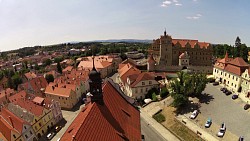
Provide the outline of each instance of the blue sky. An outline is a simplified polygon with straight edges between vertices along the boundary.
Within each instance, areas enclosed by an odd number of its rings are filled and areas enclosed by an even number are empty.
[[[241,37],[242,42],[250,46],[250,25],[249,10],[250,4],[248,0],[242,0],[238,1],[232,0],[80,0],[0,0],[0,50],[3,51],[29,46],[54,44],[72,41],[85,41],[103,39],[154,39],[160,36],[166,28],[168,34],[174,38],[195,39],[212,43],[222,43],[233,44],[237,36]]]

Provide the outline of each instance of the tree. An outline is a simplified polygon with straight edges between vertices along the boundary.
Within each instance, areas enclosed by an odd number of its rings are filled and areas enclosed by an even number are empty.
[[[22,83],[22,79],[21,78],[18,74],[17,72],[14,76],[11,77],[13,78],[11,78],[13,82],[13,87],[16,91],[18,87],[18,85]]]
[[[47,60],[43,61],[44,66],[47,66],[51,64],[53,62],[49,59],[45,59]]]
[[[235,47],[237,51],[236,52],[235,57],[240,57],[241,47],[241,39],[237,36],[235,43]]]
[[[166,97],[169,93],[168,89],[165,87],[163,87],[160,92],[160,94],[161,98],[162,98]]]
[[[60,63],[58,61],[57,66],[57,71],[60,73],[62,73],[62,69]]]
[[[172,96],[174,100],[172,105],[178,108],[179,108],[184,105],[188,102],[188,96],[196,96],[196,97],[200,95],[202,91],[204,91],[205,88],[207,83],[208,82],[205,74],[188,74],[181,71],[182,72],[177,73],[178,77],[171,82],[170,81],[171,96]]]
[[[45,80],[46,79],[48,83],[53,82],[54,82],[54,76],[52,74],[48,74],[45,76]]]
[[[39,70],[40,68],[36,62],[35,65],[34,69],[36,70]]]

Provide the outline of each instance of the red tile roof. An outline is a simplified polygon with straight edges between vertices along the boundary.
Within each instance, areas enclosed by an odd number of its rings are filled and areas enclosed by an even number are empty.
[[[196,44],[198,44],[200,48],[207,48],[210,44],[211,43],[203,42],[198,42],[198,40],[183,39],[172,39],[172,42],[175,46],[178,42],[181,46],[181,47],[185,47],[188,42],[191,46],[191,48],[194,48]]]
[[[142,72],[140,70],[133,66],[129,64],[126,65],[122,67],[122,68],[118,70],[118,72],[122,81],[124,82],[122,83],[126,83],[128,75],[129,76],[135,74],[139,74]]]
[[[156,64],[156,62],[153,57],[153,54],[151,54],[148,58],[148,63],[155,64]]]
[[[130,87],[135,87],[139,82],[149,80],[155,80],[154,75],[153,77],[152,73],[148,72],[142,72],[142,73],[129,76],[129,78],[135,78],[135,81],[130,84],[132,86]]]
[[[1,116],[0,117],[0,124],[1,126],[0,131],[3,135],[8,141],[11,141],[11,131],[14,130],[12,126]]]
[[[65,97],[70,97],[72,90],[71,88],[56,87],[51,85],[50,85],[46,87],[45,93],[47,94],[60,96]]]
[[[71,72],[73,68],[73,66],[67,66],[66,68],[61,71],[63,72]]]
[[[24,75],[28,81],[29,80],[30,80],[37,77],[37,75],[33,72],[27,72],[29,73],[25,73]]]
[[[37,95],[41,95],[42,93],[41,89],[43,88],[45,89],[48,84],[45,78],[43,77],[37,77],[25,83],[21,84],[19,89],[24,90],[28,90],[29,86],[36,92],[33,94]]]
[[[1,132],[0,130],[0,140],[3,141],[8,141]],[[1,123],[0,121],[0,125],[3,125]],[[0,116],[0,118],[1,118],[1,117]]]
[[[238,57],[229,62],[228,63],[236,66],[243,67],[247,67],[250,65],[246,63],[242,58]]]
[[[33,114],[37,116],[41,116],[43,113],[44,107],[36,104],[34,103],[30,100],[22,99],[18,99],[17,101],[13,102],[13,104],[18,105],[22,108],[26,109],[28,111]]]
[[[7,109],[8,108],[4,108],[1,110],[1,114],[2,118],[3,118],[15,129],[21,134],[23,129],[23,124],[29,124],[29,123],[18,117]]]
[[[61,140],[68,141],[74,140],[99,141],[122,141],[126,140],[137,141],[141,141],[140,119],[140,115],[139,111],[124,99],[120,94],[112,85],[110,82],[106,82],[103,87],[103,97],[104,105],[100,105],[96,103],[90,103],[82,109],[82,110],[72,123],[64,134],[61,138]]]
[[[17,93],[16,94],[9,97],[9,101],[12,102],[16,101],[16,100],[25,98],[27,94],[26,93],[24,90],[22,91],[21,91]]]
[[[245,70],[249,68],[249,66],[242,58],[238,57],[232,60],[233,61],[228,62],[228,65],[226,65],[225,70],[226,71],[230,72],[237,75],[241,75]]]

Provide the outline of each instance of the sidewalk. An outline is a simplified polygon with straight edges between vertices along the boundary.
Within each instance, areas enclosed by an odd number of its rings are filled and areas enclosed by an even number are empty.
[[[188,118],[183,115],[179,115],[175,118],[178,120],[183,123],[183,120],[186,124],[184,125],[186,126],[195,133],[199,132],[200,133],[200,137],[204,139],[204,140],[211,141],[218,141],[218,139],[217,139],[206,131],[198,126],[194,123],[188,119]]]
[[[140,111],[142,112],[140,114],[143,119],[150,125],[161,135],[168,141],[181,141],[169,131],[154,119],[148,115],[148,113],[147,112],[143,110],[143,107]]]

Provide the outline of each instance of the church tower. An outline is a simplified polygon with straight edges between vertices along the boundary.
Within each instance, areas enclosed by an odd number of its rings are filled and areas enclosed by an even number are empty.
[[[170,36],[166,34],[166,29],[164,32],[164,35],[160,37],[160,56],[159,65],[162,66],[171,66],[172,64],[172,40],[171,36]]]
[[[99,104],[103,104],[103,100],[102,85],[102,81],[100,72],[97,71],[94,65],[94,56],[92,57],[93,61],[93,68],[89,74],[89,82],[90,90],[91,98],[91,102],[97,102]]]

